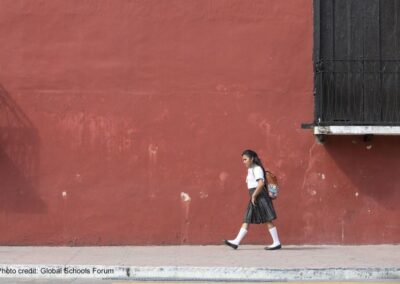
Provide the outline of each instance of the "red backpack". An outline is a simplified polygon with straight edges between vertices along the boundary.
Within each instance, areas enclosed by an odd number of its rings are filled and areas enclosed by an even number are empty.
[[[266,187],[267,191],[269,195],[272,199],[276,199],[278,195],[279,191],[278,182],[277,178],[274,174],[269,171],[266,171],[266,182],[267,180]]]

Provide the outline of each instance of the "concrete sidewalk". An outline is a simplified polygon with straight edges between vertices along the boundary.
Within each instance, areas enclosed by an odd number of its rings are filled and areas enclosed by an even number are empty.
[[[86,279],[147,280],[166,280],[173,281],[182,280],[191,281],[195,280],[212,281],[305,281],[309,280],[318,281],[339,281],[362,280],[374,281],[383,280],[400,280],[400,245],[337,246],[285,246],[279,251],[264,251],[263,246],[253,245],[243,245],[237,250],[221,245],[219,246],[131,246],[95,247],[0,247],[0,278],[9,278]],[[14,274],[11,269],[15,269],[18,273]]]

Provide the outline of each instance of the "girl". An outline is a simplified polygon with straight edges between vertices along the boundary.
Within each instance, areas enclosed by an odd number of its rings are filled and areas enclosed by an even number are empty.
[[[276,227],[273,225],[272,220],[276,220],[276,215],[271,198],[264,187],[265,183],[265,169],[257,153],[251,150],[245,150],[242,154],[242,160],[244,164],[248,169],[246,181],[249,190],[250,200],[246,211],[245,212],[242,226],[236,238],[232,240],[224,240],[225,244],[235,249],[237,249],[241,241],[247,233],[250,224],[266,224],[273,241],[272,245],[264,248],[267,250],[276,250],[281,248]]]

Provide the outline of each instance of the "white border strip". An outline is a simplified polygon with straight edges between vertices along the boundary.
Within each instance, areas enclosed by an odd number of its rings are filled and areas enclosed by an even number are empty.
[[[367,134],[390,135],[400,135],[400,126],[314,126],[314,134],[317,135],[321,134],[322,135],[333,135],[337,134],[346,135],[363,135]]]

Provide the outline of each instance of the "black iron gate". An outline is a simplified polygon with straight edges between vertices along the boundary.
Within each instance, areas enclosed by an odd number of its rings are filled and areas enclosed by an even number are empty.
[[[315,125],[400,125],[400,0],[314,0],[314,77]]]

